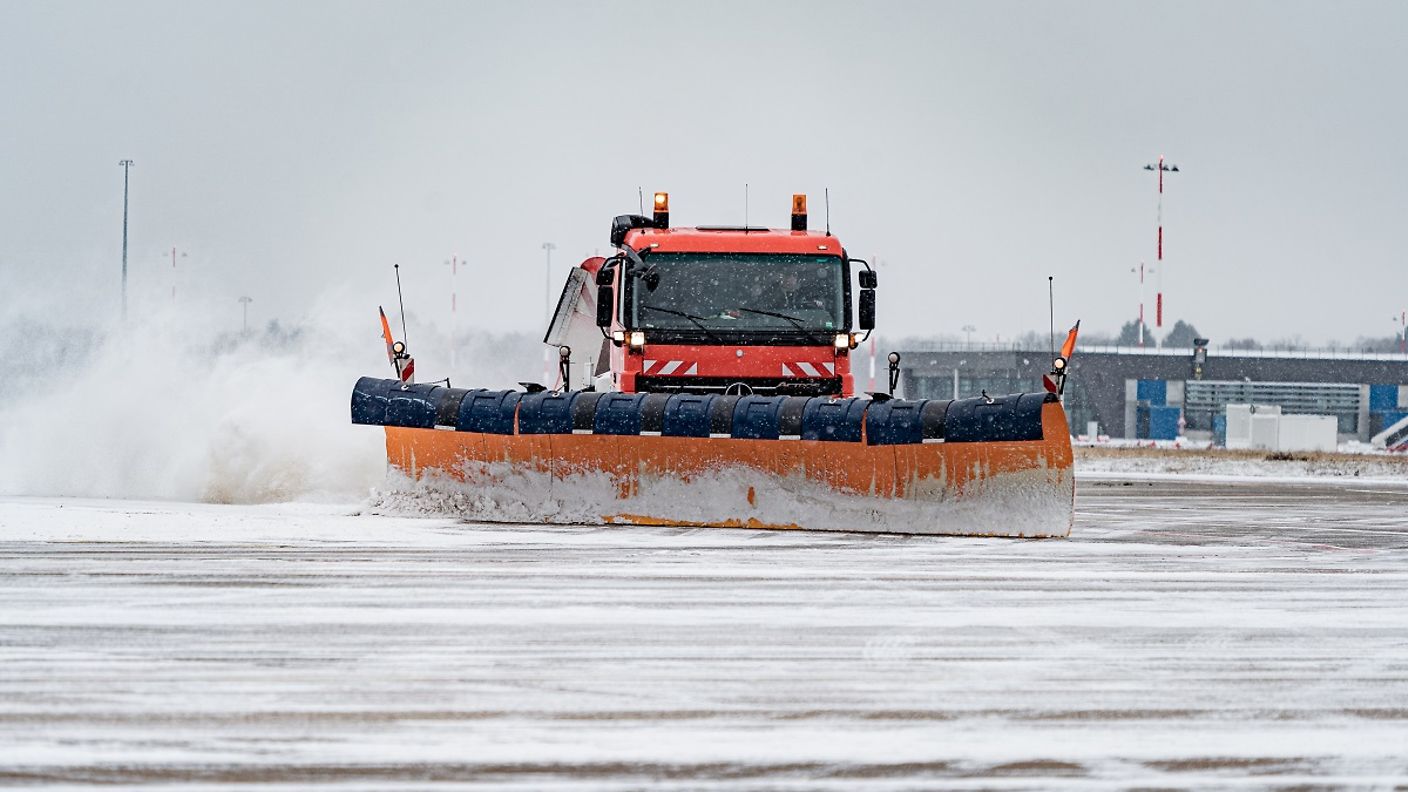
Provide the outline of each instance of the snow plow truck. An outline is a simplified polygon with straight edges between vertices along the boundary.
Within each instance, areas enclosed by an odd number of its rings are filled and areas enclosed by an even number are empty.
[[[809,231],[805,195],[793,196],[790,228],[671,225],[668,194],[655,193],[652,215],[617,215],[610,226],[613,255],[588,258],[570,272],[544,339],[560,360],[556,381],[503,390],[453,388],[444,383],[415,384],[404,343],[394,340],[383,313],[383,333],[397,378],[361,378],[352,392],[352,422],[385,427],[387,461],[416,487],[451,492],[468,517],[490,521],[733,527],[1020,537],[1066,537],[1073,522],[1074,478],[1070,435],[1059,395],[1076,338],[1073,327],[1041,392],[924,400],[893,399],[900,356],[890,353],[890,393],[856,394],[851,354],[875,326],[877,274],[827,230]]]

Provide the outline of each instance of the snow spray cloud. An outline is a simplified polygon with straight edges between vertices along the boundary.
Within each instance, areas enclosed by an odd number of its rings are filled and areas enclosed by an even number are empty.
[[[295,322],[252,325],[247,334],[229,320],[232,310],[217,311],[195,299],[186,307],[151,303],[135,306],[127,320],[84,321],[49,310],[0,310],[0,354],[11,364],[13,375],[0,378],[0,494],[146,498],[250,503],[298,499],[345,500],[363,498],[385,478],[384,436],[378,428],[350,425],[350,389],[360,375],[391,377],[373,301],[337,290],[326,294]],[[451,375],[457,386],[509,387],[518,380],[539,378],[541,344],[526,335],[490,336],[469,331],[451,340],[432,323],[418,323],[414,312],[408,317],[420,382]],[[457,347],[458,369],[448,371],[451,345]]]
[[[217,330],[206,314],[169,309],[135,312],[130,320],[103,327],[57,327],[11,321],[7,336],[45,339],[27,358],[27,365],[46,374],[12,383],[0,413],[0,491],[14,494],[157,498],[227,502],[252,502],[365,494],[383,473],[377,435],[352,432],[346,406],[358,355],[349,354],[347,335],[328,332],[338,324],[331,315],[316,318],[289,330],[273,325],[248,334]],[[55,360],[40,359],[56,350],[66,353]],[[377,341],[374,332],[369,347],[374,358]]]

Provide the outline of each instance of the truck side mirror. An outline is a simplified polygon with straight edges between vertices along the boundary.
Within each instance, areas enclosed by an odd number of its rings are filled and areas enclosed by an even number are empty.
[[[609,285],[599,285],[597,293],[596,316],[596,325],[601,328],[607,328],[611,326],[613,320],[614,298],[614,286]]]
[[[859,284],[862,289],[873,289],[877,287],[877,274],[872,270],[863,270],[858,273],[859,277]]]
[[[606,262],[596,272],[595,281],[598,288],[597,292],[596,319],[597,326],[601,328],[609,328],[613,320],[614,298],[614,282],[619,260],[616,256]]]
[[[858,322],[860,330],[872,330],[875,326],[875,316],[876,308],[874,288],[865,288],[859,293]]]

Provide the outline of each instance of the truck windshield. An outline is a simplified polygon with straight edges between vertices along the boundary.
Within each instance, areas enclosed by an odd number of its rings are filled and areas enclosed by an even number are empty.
[[[644,269],[637,268],[631,290],[632,327],[646,329],[705,330],[833,332],[844,325],[844,290],[843,271],[840,257],[776,254],[682,253],[656,253],[647,255]]]

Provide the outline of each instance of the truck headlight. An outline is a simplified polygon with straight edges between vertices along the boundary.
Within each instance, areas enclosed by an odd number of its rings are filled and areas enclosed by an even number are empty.
[[[643,347],[645,344],[645,334],[641,331],[632,331],[629,335],[629,342],[630,346],[637,349]]]
[[[848,349],[851,345],[851,336],[848,334],[837,334],[834,338],[833,343],[835,349]]]

